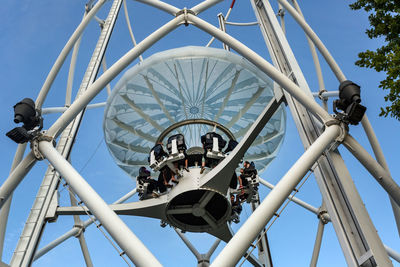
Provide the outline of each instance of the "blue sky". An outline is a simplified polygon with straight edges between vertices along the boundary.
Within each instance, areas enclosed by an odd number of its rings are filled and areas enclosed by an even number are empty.
[[[0,27],[0,80],[3,85],[3,95],[0,99],[0,145],[1,149],[0,178],[1,184],[8,175],[16,145],[4,134],[15,126],[12,121],[12,106],[23,98],[28,97],[35,99],[46,77],[58,54],[82,18],[85,1],[50,0],[36,1],[27,0],[19,1],[4,0],[0,12],[3,21]],[[348,10],[348,1],[310,1],[300,3],[306,19],[330,51],[347,77],[360,85],[362,89],[362,103],[368,108],[367,113],[380,141],[393,177],[399,183],[400,168],[398,155],[400,124],[395,119],[378,117],[379,107],[384,105],[384,92],[377,87],[384,75],[371,70],[361,69],[354,65],[358,52],[368,49],[374,49],[382,44],[382,40],[369,40],[364,33],[369,24],[365,13]],[[103,109],[87,111],[72,156],[72,163],[109,204],[135,187],[134,181],[115,165],[104,143],[102,125]],[[275,266],[309,266],[318,221],[315,215],[291,203],[268,232]],[[345,149],[340,149],[361,196],[384,243],[400,252],[400,243],[387,196],[377,183]],[[142,218],[133,218],[124,216],[123,220],[165,266],[191,266],[195,264],[195,259],[170,227],[161,228],[157,220]],[[47,165],[46,160],[37,164],[15,192],[4,251],[4,261],[9,262]],[[275,184],[304,151],[290,115],[288,114],[286,138],[278,157],[261,176]],[[138,42],[170,19],[170,15],[133,1],[127,1],[134,33]],[[312,91],[317,91],[318,85],[312,61],[305,37],[288,14],[286,23],[288,39]],[[95,266],[126,266],[115,250],[96,228],[90,227],[85,233],[93,261]],[[192,26],[181,26],[166,38],[149,49],[143,56],[148,57],[156,52],[185,45],[205,45],[211,37]],[[74,237],[36,261],[34,266],[85,266],[78,242]],[[328,224],[323,238],[319,266],[346,266],[345,261],[332,226]],[[106,57],[109,66],[129,50],[132,46],[123,14],[121,12]],[[73,88],[76,92],[96,40],[99,29],[96,22],[92,22],[84,34]],[[264,57],[270,57],[257,27],[240,28],[228,26],[227,31]],[[43,107],[63,106],[69,61],[68,57]],[[60,217],[57,222],[46,226],[40,247],[72,228],[73,218]],[[312,175],[304,185],[297,196],[318,208],[321,203],[321,198],[315,180]],[[256,21],[250,3],[238,0],[231,14],[230,21],[241,22]],[[204,254],[215,239],[204,234],[188,234],[200,252]],[[217,26],[217,14],[228,9],[231,1],[224,1],[200,16]],[[325,63],[321,63],[327,90],[338,90],[338,83]],[[372,154],[360,125],[350,127],[350,132]],[[168,2],[180,8],[193,6],[199,2],[190,0],[184,2],[176,0]],[[45,128],[49,127],[58,115],[45,116]],[[65,188],[61,193],[61,205],[69,205]],[[104,19],[110,4],[109,0],[98,16]],[[104,91],[92,103],[102,102],[106,100],[107,95]],[[250,208],[246,206],[242,214],[242,222],[250,215]],[[269,191],[263,188],[260,195],[265,196]],[[216,41],[212,46],[221,48],[221,43]],[[221,250],[221,244],[214,256]],[[111,82],[114,86],[118,78]]]

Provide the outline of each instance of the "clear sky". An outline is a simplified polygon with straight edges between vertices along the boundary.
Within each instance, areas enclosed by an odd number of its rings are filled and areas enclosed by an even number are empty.
[[[3,95],[0,99],[0,145],[1,149],[0,184],[8,175],[16,145],[4,134],[14,127],[12,106],[26,96],[35,99],[53,63],[66,42],[82,18],[86,1],[50,0],[35,1],[31,0],[18,1],[4,0],[0,12],[2,22],[0,28],[0,78]],[[400,167],[398,157],[400,125],[395,119],[378,117],[380,107],[384,105],[384,92],[378,88],[379,82],[384,76],[371,70],[361,69],[354,65],[358,52],[368,49],[374,49],[382,44],[382,40],[369,40],[364,33],[368,25],[367,15],[362,12],[351,11],[348,6],[349,1],[299,1],[306,19],[330,51],[347,77],[362,87],[362,103],[368,108],[367,113],[380,141],[393,177],[399,183]],[[102,125],[103,109],[87,111],[72,156],[72,163],[103,198],[110,204],[135,187],[135,182],[116,166],[104,143]],[[314,215],[291,202],[268,232],[275,266],[308,266],[311,257],[318,221]],[[341,152],[374,224],[384,243],[400,252],[399,238],[387,196],[384,191],[376,182],[343,147]],[[122,219],[165,266],[192,266],[196,264],[194,257],[170,227],[160,228],[158,220],[126,216]],[[9,262],[47,166],[46,160],[37,164],[15,192],[7,231],[3,261]],[[261,176],[275,184],[304,151],[291,117],[288,113],[286,138],[278,157]],[[133,1],[127,2],[136,39],[140,41],[153,31],[171,19],[170,15]],[[288,39],[312,91],[317,91],[318,85],[309,49],[303,33],[287,13],[286,22]],[[124,262],[103,235],[94,227],[90,227],[85,233],[91,256],[95,266],[126,266]],[[142,55],[146,58],[156,52],[188,45],[205,45],[211,37],[192,26],[182,26]],[[85,266],[78,241],[72,238],[35,262],[34,266]],[[318,266],[346,266],[345,261],[331,223],[328,223],[324,235]],[[121,11],[106,57],[109,66],[132,47],[124,17]],[[84,33],[73,87],[76,92],[96,40],[99,29],[96,22],[92,22]],[[257,27],[239,28],[227,25],[227,31],[268,60],[268,52]],[[69,62],[68,58],[53,86],[44,107],[63,106]],[[40,248],[73,227],[73,218],[60,217],[57,222],[46,226]],[[312,174],[296,196],[317,207],[321,206],[321,196]],[[236,22],[251,22],[256,20],[248,1],[238,0],[228,20]],[[205,234],[187,234],[200,252],[205,253],[215,239]],[[200,16],[217,26],[217,13],[226,13],[231,1],[226,0]],[[327,90],[338,90],[338,83],[325,63],[321,63]],[[350,132],[372,154],[360,125],[350,127]],[[191,0],[183,1],[166,1],[180,8],[193,6],[200,2]],[[67,190],[63,188],[59,204],[69,206]],[[45,119],[45,129],[49,127],[58,115],[47,115]],[[98,16],[104,20],[111,2],[109,0]],[[107,95],[104,91],[92,103],[106,101]],[[250,215],[250,207],[246,206],[242,214],[242,222]],[[262,187],[260,193],[263,198],[269,191]],[[221,44],[216,41],[212,46],[220,48]],[[222,249],[222,243],[213,257]],[[112,81],[112,88],[119,79]]]

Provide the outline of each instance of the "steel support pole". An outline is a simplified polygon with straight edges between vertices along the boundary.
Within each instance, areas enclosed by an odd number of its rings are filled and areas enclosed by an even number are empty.
[[[45,81],[40,91],[35,103],[37,109],[41,109],[44,101],[54,81],[66,58],[80,36],[93,17],[107,0],[99,0],[96,4],[85,17],[81,22],[72,35],[64,47],[56,60]]]
[[[37,252],[34,256],[33,262],[54,248],[68,239],[74,236],[78,235],[79,231],[81,230],[80,227],[75,226],[67,232],[40,249]],[[124,202],[131,197],[137,192],[137,189],[135,188],[119,199],[112,204],[119,204]],[[93,219],[88,219],[82,223],[82,229],[85,229],[93,223]]]
[[[46,221],[47,211],[50,206],[59,182],[59,176],[54,172],[53,168],[48,168],[45,174],[41,185],[28,217],[11,261],[12,265],[30,265],[44,229],[46,225]],[[122,2],[122,0],[114,0],[111,6],[105,22],[101,31],[93,53],[80,85],[76,98],[77,98],[92,84],[96,77],[109,40]],[[82,121],[84,110],[76,116],[68,126],[64,128],[59,141],[57,145],[57,149],[64,158],[68,158],[71,150],[81,122]]]
[[[348,266],[375,266],[376,264],[384,266],[390,265],[390,261],[375,228],[361,199],[343,160],[337,150],[326,152],[326,156],[320,159],[314,173],[333,225]],[[268,49],[275,66],[294,81],[308,95],[312,95],[294,55],[281,29],[271,6],[267,0],[253,0],[252,4]],[[303,144],[306,149],[315,141],[321,131],[320,123],[299,103],[289,93],[284,92],[287,101]],[[324,53],[325,59],[339,71],[334,74],[342,73],[329,53]],[[309,36],[320,51],[326,49],[320,41],[317,43]]]
[[[234,38],[205,21],[191,14],[187,15],[189,21],[197,27],[214,36],[222,42],[225,43],[259,68],[288,92],[310,111],[324,122],[332,120],[332,117],[312,98],[301,90],[298,85],[297,85],[268,62],[256,53]]]
[[[169,4],[162,1],[154,0],[134,0],[154,7],[158,9],[166,12],[174,16],[177,15],[175,14],[181,10],[179,9],[174,6]]]
[[[341,82],[347,79],[332,56],[328,50],[323,43],[312,29],[306,22],[302,16],[285,0],[277,0],[291,15],[303,29],[306,34],[312,41],[316,47],[317,47],[321,54],[323,56],[335,75],[340,82]]]
[[[87,267],[93,267],[93,263],[92,263],[91,259],[87,245],[86,241],[84,237],[83,232],[79,234],[78,238],[80,245],[82,253],[84,257],[85,263]]]
[[[84,232],[85,231],[81,230],[77,237],[79,241],[82,253],[87,267],[93,267],[93,265],[89,252],[86,241],[84,237]],[[72,206],[77,206],[77,202],[75,196],[75,194],[71,191],[73,190],[69,190],[70,201]],[[82,222],[79,216],[77,215],[75,215],[73,216],[74,220],[74,224],[77,225],[82,225]]]
[[[56,121],[48,130],[47,135],[57,137],[62,131],[88,104],[101,90],[127,66],[140,55],[155,43],[170,32],[178,27],[185,19],[185,15],[183,14],[173,19],[148,36],[141,42],[137,46],[133,48],[122,57],[105,72],[77,99],[71,105]]]
[[[72,90],[74,77],[75,73],[76,63],[79,51],[80,45],[82,38],[82,34],[75,43],[73,47],[72,55],[71,56],[70,67],[69,69],[67,83],[65,101],[65,106],[67,107],[71,105],[72,95]],[[83,18],[84,19],[87,14],[86,11]]]
[[[317,215],[319,214],[319,209],[297,198],[292,195],[289,195],[288,198],[289,199],[300,206],[304,208]],[[269,189],[273,189],[275,186],[261,178],[259,178],[260,183],[269,188]]]
[[[147,248],[131,231],[115,212],[113,212],[105,202],[68,162],[65,158],[60,155],[50,142],[44,141],[39,142],[39,149],[43,155],[54,167],[66,181],[70,185],[73,190],[86,205],[93,215],[97,218],[107,231],[133,263],[138,266],[161,266],[161,265],[151,252]]]
[[[389,174],[390,176],[390,171],[385,158],[383,152],[376,136],[371,124],[368,119],[366,113],[363,117],[361,122],[365,132],[367,136],[374,153],[375,157],[378,162]],[[400,235],[400,208],[393,199],[389,196],[390,201],[395,219],[395,221],[397,226],[399,237]]]
[[[312,255],[311,264],[310,262],[310,267],[316,267],[320,251],[322,240],[325,223],[320,219],[319,221],[316,238]]]
[[[127,0],[123,0],[124,12],[126,21],[132,42],[134,47],[138,44],[137,43],[133,33],[132,27],[130,21],[129,15],[126,2],[127,2]],[[104,59],[103,61],[103,65],[104,69],[103,71],[106,71],[106,63]],[[141,54],[139,57],[140,62],[143,62],[143,58]],[[108,89],[110,86],[109,84],[107,88],[111,93],[111,89]]]
[[[197,260],[201,260],[201,255],[198,251],[193,245],[181,231],[175,228],[174,229],[175,231],[185,244],[194,255],[195,256]]]
[[[212,255],[215,251],[216,249],[219,245],[221,241],[220,239],[217,239],[213,244],[209,250],[206,254],[206,256],[209,260],[210,259]]]
[[[49,107],[47,108],[43,108],[42,111],[42,115],[46,114],[61,113],[65,112],[68,108],[69,107]],[[106,102],[99,102],[101,103],[96,103],[88,105],[87,105],[85,109],[87,110],[92,109],[104,107],[106,106]]]
[[[395,260],[400,263],[400,253],[397,252],[391,248],[385,245],[384,246],[385,248],[388,253],[389,256]]]
[[[345,146],[360,162],[371,174],[389,195],[399,206],[400,204],[400,189],[399,185],[395,182],[387,171],[359,144],[351,135],[347,135],[345,138],[343,143]]]
[[[67,232],[65,233],[61,236],[51,242],[39,250],[37,252],[34,256],[33,261],[37,260],[38,259],[42,256],[44,255],[51,250],[70,238],[78,235],[81,230],[82,229],[84,229],[94,222],[90,218],[83,223],[82,228],[75,226]]]
[[[317,76],[319,88],[319,93],[321,94],[326,91],[324,83],[324,81],[320,64],[318,57],[318,55],[314,44],[308,36],[306,34],[307,41],[309,45],[314,64]],[[296,0],[292,0],[294,6],[297,11],[304,20],[304,18],[301,9]],[[322,97],[321,96],[322,103],[325,110],[328,110],[327,101],[328,100]]]
[[[218,3],[224,1],[222,0],[206,0],[193,7],[191,9],[196,15],[213,6]]]
[[[258,249],[258,258],[261,263],[265,266],[267,267],[271,267],[273,266],[268,239],[267,235],[266,230],[267,229],[263,228],[257,237],[257,240],[259,240],[256,244],[256,245]],[[257,201],[252,201],[251,205],[252,211],[253,212],[259,207],[260,203],[259,195],[257,192]]]
[[[10,196],[5,203],[0,211],[0,263],[2,260],[2,255],[3,253],[5,236],[7,225],[9,213],[12,200],[12,195],[10,195]],[[23,157],[26,147],[27,143],[18,145],[13,161],[11,167],[11,173],[21,161]]]
[[[6,180],[1,186],[0,189],[0,209],[1,209],[3,205],[26,175],[34,165],[37,161],[33,154],[33,152],[31,152],[27,154],[27,155],[10,174]]]
[[[211,266],[234,266],[240,259],[257,236],[270,220],[295,187],[327,148],[341,133],[341,128],[336,125],[332,125],[325,130],[321,135],[305,152],[282,178],[272,191],[269,193],[260,205],[252,214],[228,243],[214,261]]]

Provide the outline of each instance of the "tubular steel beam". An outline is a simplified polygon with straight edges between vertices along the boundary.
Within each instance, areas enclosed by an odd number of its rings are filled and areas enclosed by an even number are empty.
[[[346,80],[345,76],[332,56],[328,50],[320,39],[312,29],[306,22],[302,16],[285,0],[277,0],[292,16],[303,29],[304,31],[318,49],[328,64],[339,81],[342,82]]]
[[[214,36],[221,41],[229,45],[233,49],[250,61],[264,72],[301,103],[310,111],[324,122],[331,120],[332,118],[318,103],[307,95],[292,81],[259,55],[237,40],[229,35],[203,20],[191,14],[188,14],[188,20],[197,27]]]
[[[376,180],[396,203],[400,206],[400,189],[399,185],[395,182],[387,171],[359,144],[351,135],[347,135],[345,138],[343,143],[345,146],[360,162],[371,174]]]
[[[37,160],[33,154],[33,152],[31,152],[27,154],[27,155],[15,168],[10,174],[6,180],[1,186],[0,189],[0,210],[4,204],[19,184],[24,178],[26,175],[35,164]]]
[[[361,122],[365,132],[367,136],[373,150],[375,157],[378,162],[388,173],[390,176],[390,171],[385,158],[382,150],[371,124],[368,119],[368,118],[365,113],[363,117]],[[400,206],[389,196],[390,201],[395,219],[398,231],[399,237],[400,235]]]
[[[372,222],[355,186],[344,162],[337,150],[333,150],[328,152],[319,160],[314,172],[317,182],[343,252],[346,261],[349,266],[359,266],[359,260],[367,255],[371,255],[364,264],[365,266],[386,265],[390,264],[387,254]],[[276,15],[268,1],[264,0],[252,0],[253,9],[260,24],[261,31],[275,66],[297,84],[307,95],[312,96],[311,92],[288,42],[277,20]],[[289,107],[292,114],[305,150],[311,145],[321,132],[321,125],[310,112],[289,93],[284,92]],[[329,57],[325,59],[335,66],[342,73],[328,52]],[[314,43],[321,50],[315,42]]]
[[[44,141],[39,142],[39,149],[43,155],[54,167],[61,175],[80,199],[84,202],[91,212],[97,218],[107,231],[135,265],[140,266],[161,266],[161,265],[151,252],[144,245],[131,231],[121,219],[110,208],[85,180],[53,146],[50,142]]]
[[[68,239],[79,234],[80,229],[84,230],[94,222],[92,219],[88,219],[82,223],[82,227],[75,226],[70,230],[61,236],[51,242],[45,246],[38,250],[34,257],[33,261],[37,260],[39,258],[54,248]],[[112,204],[119,204],[124,202],[131,197],[137,192],[137,189],[135,188],[119,199]]]
[[[0,262],[2,259],[4,244],[5,236],[7,225],[10,208],[12,199],[12,194],[7,200],[0,211]],[[21,161],[23,157],[26,147],[27,143],[18,145],[11,168],[11,173],[15,168]]]
[[[184,13],[183,15],[178,16],[151,34],[122,57],[105,72],[76,100],[72,104],[57,120],[49,129],[47,133],[48,135],[57,137],[61,132],[86,106],[101,90],[127,66],[140,55],[155,43],[170,32],[178,27],[184,20]]]
[[[85,17],[81,22],[72,35],[61,52],[56,60],[45,81],[40,91],[35,103],[37,109],[41,109],[44,101],[54,81],[66,58],[80,36],[93,17],[107,0],[99,0],[96,4]]]
[[[214,261],[211,266],[234,266],[240,259],[257,236],[273,216],[276,211],[282,204],[290,194],[290,193],[314,164],[329,145],[339,136],[341,131],[340,127],[336,125],[332,125],[325,130],[321,135],[305,152],[282,178],[272,191],[267,196],[256,210],[252,214],[228,243]]]
[[[310,267],[316,267],[320,251],[322,240],[325,223],[320,219],[319,221],[316,238],[312,255],[311,264],[310,262]]]

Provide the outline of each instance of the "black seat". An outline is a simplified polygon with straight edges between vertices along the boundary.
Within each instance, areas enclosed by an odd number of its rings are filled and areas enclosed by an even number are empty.
[[[233,151],[236,146],[237,146],[238,142],[236,140],[230,139],[228,143],[228,145],[225,151],[223,152],[226,153]]]
[[[204,148],[208,150],[212,150],[213,146],[213,139],[215,136],[218,140],[218,144],[219,150],[221,150],[225,147],[226,143],[226,140],[223,139],[222,136],[217,133],[213,132],[209,132],[202,136],[201,137],[201,143],[203,144]]]
[[[168,153],[172,154],[172,141],[176,139],[177,147],[178,151],[181,152],[185,152],[187,148],[185,142],[184,136],[181,134],[177,134],[169,137],[167,141],[167,147]]]
[[[155,145],[152,149],[151,148],[150,155],[154,150],[155,160],[159,161],[164,157],[168,156],[168,155],[164,150],[162,145],[160,144]]]

